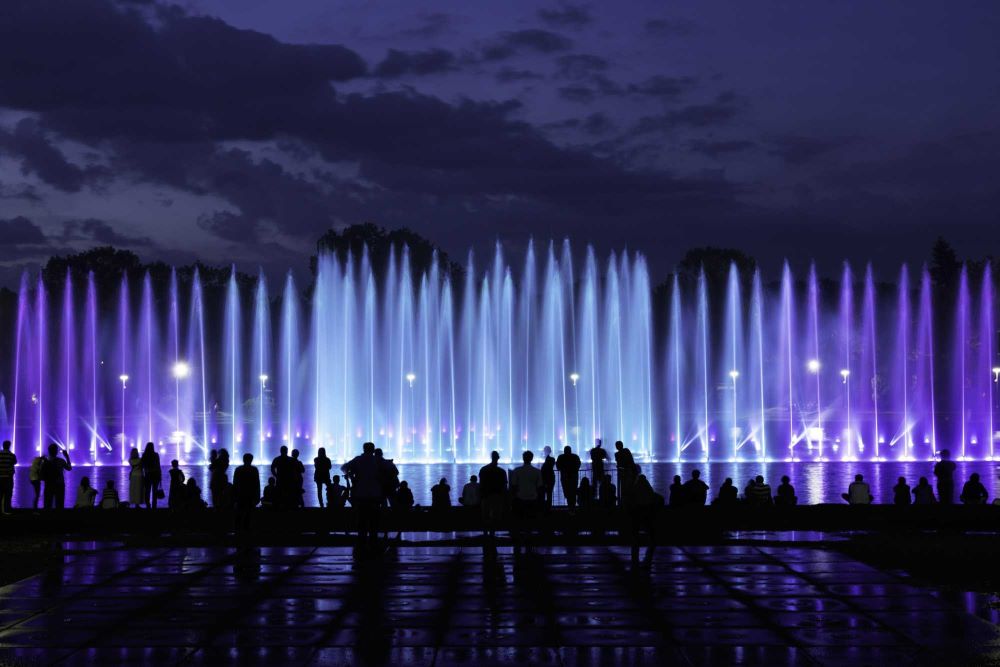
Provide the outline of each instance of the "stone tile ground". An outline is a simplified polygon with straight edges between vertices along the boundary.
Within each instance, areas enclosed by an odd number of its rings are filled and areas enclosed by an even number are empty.
[[[998,637],[996,628],[927,590],[831,551],[810,548],[747,546],[660,548],[649,572],[632,572],[626,549],[611,547],[544,548],[518,558],[508,549],[487,560],[479,549],[464,547],[402,547],[377,561],[358,561],[343,547],[256,548],[242,552],[227,548],[127,549],[111,545],[82,549],[78,545],[63,558],[63,566],[0,589],[0,664],[226,664],[315,665],[376,664],[443,665],[464,664],[617,665],[660,665],[965,664],[991,661]]]

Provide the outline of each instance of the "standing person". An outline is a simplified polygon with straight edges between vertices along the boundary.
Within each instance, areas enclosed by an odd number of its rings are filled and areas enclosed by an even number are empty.
[[[129,476],[129,505],[134,508],[140,508],[143,496],[143,472],[141,462],[141,457],[137,448],[132,448],[129,456],[128,463],[130,467]]]
[[[639,558],[641,534],[644,529],[648,534],[649,541],[643,561],[645,566],[649,567],[652,562],[656,548],[655,517],[657,507],[662,505],[662,496],[658,497],[645,476],[638,470],[634,469],[635,480],[632,489],[627,493],[623,493],[623,501],[629,501],[622,506],[628,511],[632,530],[631,562],[634,567],[639,565]]]
[[[37,510],[42,494],[42,480],[43,468],[46,460],[45,457],[39,454],[33,458],[29,470],[29,480],[32,487],[34,495],[33,500],[33,508]]]
[[[237,532],[249,530],[252,512],[260,502],[261,496],[260,476],[257,468],[252,465],[253,455],[246,452],[243,456],[243,465],[234,470],[233,485],[233,491],[236,514],[235,528]]]
[[[171,461],[171,467],[169,471],[169,490],[168,507],[172,509],[180,509],[184,506],[185,494],[184,486],[185,478],[185,474],[179,468],[179,461],[175,459]]]
[[[210,474],[209,488],[212,505],[214,507],[221,507],[225,505],[226,487],[228,484],[228,477],[229,457],[228,452],[224,449],[220,449],[213,461],[210,456],[209,470]]]
[[[15,455],[11,450],[11,442],[8,440],[3,442],[0,452],[0,512],[7,514],[11,514],[14,476],[17,459]]]
[[[933,473],[937,479],[938,501],[942,504],[953,504],[954,498],[954,475],[956,468],[956,464],[950,460],[950,450],[945,449],[940,452],[940,461],[936,463],[933,469]]]
[[[292,499],[294,508],[299,508],[304,507],[304,478],[305,474],[304,465],[299,458],[300,454],[299,449],[292,449],[292,476],[294,492]]]
[[[516,528],[515,533],[515,551],[519,551],[525,536],[530,533],[532,523],[536,515],[543,484],[540,470],[532,465],[533,453],[529,449],[522,454],[522,466],[515,468],[510,475],[510,485],[512,496],[512,506],[514,514]]]
[[[48,446],[48,456],[45,460],[42,469],[41,478],[44,483],[44,509],[64,509],[65,493],[65,481],[64,472],[73,468],[69,458],[68,451],[53,443]]]
[[[577,505],[577,492],[579,481],[579,473],[581,466],[581,461],[578,455],[574,454],[571,447],[566,445],[563,452],[556,460],[556,468],[560,474],[560,484],[568,507],[573,508]]]
[[[275,480],[275,508],[282,508],[290,507],[293,495],[291,489],[293,485],[292,480],[292,468],[294,463],[288,455],[288,446],[282,445],[279,451],[279,455],[273,459],[271,466],[271,473]]]
[[[379,481],[379,467],[375,455],[375,443],[365,442],[362,454],[345,463],[341,469],[349,481],[352,488],[350,499],[352,505],[358,513],[358,544],[362,549],[375,546],[378,535],[379,516],[382,491]]]
[[[141,462],[143,482],[143,495],[147,508],[156,508],[160,490],[162,474],[159,454],[155,451],[153,442],[148,442],[141,457]]]
[[[331,482],[332,461],[327,457],[325,447],[320,447],[314,460],[314,481],[316,485],[318,502],[320,508],[324,508],[324,490]]]
[[[399,476],[398,469],[395,465],[392,459],[385,459],[381,448],[376,448],[375,453],[376,460],[378,464],[380,486],[382,490],[382,505],[387,508],[391,506],[394,501],[397,489],[399,485]]]
[[[635,476],[635,465],[634,458],[630,450],[626,447],[622,441],[615,441],[615,458],[618,480],[618,490],[621,496],[621,503],[626,504],[626,495],[631,492]]]
[[[508,483],[507,472],[498,465],[500,455],[495,451],[491,451],[491,463],[482,467],[479,472],[479,479],[484,529],[484,537],[489,538],[495,537],[495,529],[503,514]]]
[[[556,461],[551,455],[552,450],[550,446],[546,445],[543,449],[543,461],[540,469],[543,487],[543,503],[546,509],[551,509],[553,502],[553,495],[555,483],[555,471]]]
[[[603,449],[601,439],[597,438],[595,442],[595,447],[589,451],[592,466],[593,490],[595,499],[599,492],[599,487],[603,484],[604,476],[604,462],[608,459],[607,452]]]
[[[683,494],[685,505],[702,507],[706,504],[708,488],[707,484],[700,479],[700,471],[696,469],[691,472],[691,477],[683,486]],[[770,497],[770,491],[768,488],[768,497]]]

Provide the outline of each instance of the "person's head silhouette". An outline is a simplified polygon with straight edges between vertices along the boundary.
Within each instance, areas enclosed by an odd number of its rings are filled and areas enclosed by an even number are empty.
[[[860,474],[856,474],[855,478],[855,482],[862,482],[863,480],[863,475],[859,473]]]
[[[696,469],[692,471],[691,475],[692,479],[696,480],[700,478],[700,471]]]
[[[564,454],[566,454],[568,455],[572,453],[572,449],[570,445],[569,447],[568,445],[564,447]]]
[[[529,450],[525,450],[522,455],[522,459],[525,465],[530,465],[533,459],[533,453]]]
[[[757,475],[755,479],[756,483],[758,484],[762,484],[764,483],[764,479],[762,475]]]
[[[786,485],[790,483],[790,479],[788,475],[783,475],[781,478],[781,483]]]
[[[619,440],[620,441],[616,441],[614,446],[617,451],[621,451],[624,447],[624,443],[623,442]]]
[[[318,458],[326,458],[326,451],[324,447],[320,447],[318,450],[317,454]]]
[[[497,464],[500,458],[500,454],[496,451],[492,451],[490,456],[492,464]]]
[[[284,445],[282,445],[279,450],[280,455],[283,456],[287,456],[288,452],[288,447]]]
[[[144,454],[145,453],[153,453],[154,451],[154,443],[152,442],[147,442],[145,446]]]
[[[551,452],[552,451],[550,446],[547,445],[543,447],[543,453],[545,457],[546,457],[550,456]]]
[[[58,454],[59,448],[55,443],[51,443],[48,447],[48,452],[49,456],[54,457]],[[135,452],[134,448],[132,452]]]
[[[376,449],[374,443],[370,442],[364,442],[363,445],[363,453],[369,455],[373,455]]]
[[[250,466],[252,463],[254,456],[250,453],[245,453],[243,456],[243,461],[245,465]]]

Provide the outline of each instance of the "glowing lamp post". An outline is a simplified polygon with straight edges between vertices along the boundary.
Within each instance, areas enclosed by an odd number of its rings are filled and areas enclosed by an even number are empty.
[[[413,384],[416,379],[416,375],[414,373],[410,372],[405,375],[405,378],[408,383],[410,389],[414,388],[413,387]]]
[[[126,419],[126,398],[125,394],[129,375],[124,373],[119,376],[122,386],[121,410],[122,428],[122,440],[121,459],[123,463],[126,459],[125,452],[127,438]]]
[[[260,444],[259,455],[263,459],[263,443],[265,439],[264,408],[264,396],[267,380],[268,382],[269,376],[265,373],[261,373],[258,378],[260,382],[259,401],[259,440]]]
[[[820,393],[820,383],[819,372],[821,368],[821,362],[814,358],[807,361],[807,370],[812,374],[816,376],[816,393],[817,397],[816,410],[816,425],[814,435],[818,435],[819,458],[823,460],[823,442],[822,419]]]
[[[736,369],[731,369],[728,374],[732,382],[732,430],[731,430],[734,442],[734,446],[733,455],[735,456],[739,448],[739,438],[740,434],[737,422],[737,380],[741,373]]]
[[[845,436],[847,441],[847,449],[848,459],[851,455],[852,447],[852,432],[851,409],[850,382],[849,383],[850,370],[845,368],[840,371],[842,382],[845,388],[846,398],[847,427],[845,432]]]
[[[182,440],[180,422],[180,381],[190,376],[190,367],[188,363],[182,360],[176,360],[171,369],[172,376],[175,380],[175,426],[174,433],[176,441],[176,456],[180,459],[180,444]]]
[[[581,376],[576,372],[572,372],[569,376],[570,381],[572,382],[574,398],[576,418],[575,434],[576,438],[579,438],[580,423],[579,412],[579,402],[577,388],[577,383]]]

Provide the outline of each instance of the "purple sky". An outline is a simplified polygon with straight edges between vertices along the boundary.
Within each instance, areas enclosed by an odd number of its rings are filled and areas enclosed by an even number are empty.
[[[301,269],[323,230],[364,221],[411,228],[458,255],[501,239],[516,248],[530,236],[644,250],[658,279],[689,247],[708,244],[742,247],[772,268],[784,255],[832,273],[841,259],[873,260],[891,275],[899,262],[924,260],[933,239],[942,233],[967,257],[991,255],[1000,235],[1000,6],[991,1],[958,3],[848,0],[804,2],[633,1],[602,3],[196,0],[177,5],[148,2],[8,0],[0,8],[0,285],[49,256],[107,243],[136,250],[144,259],[238,261],[245,269]]]

